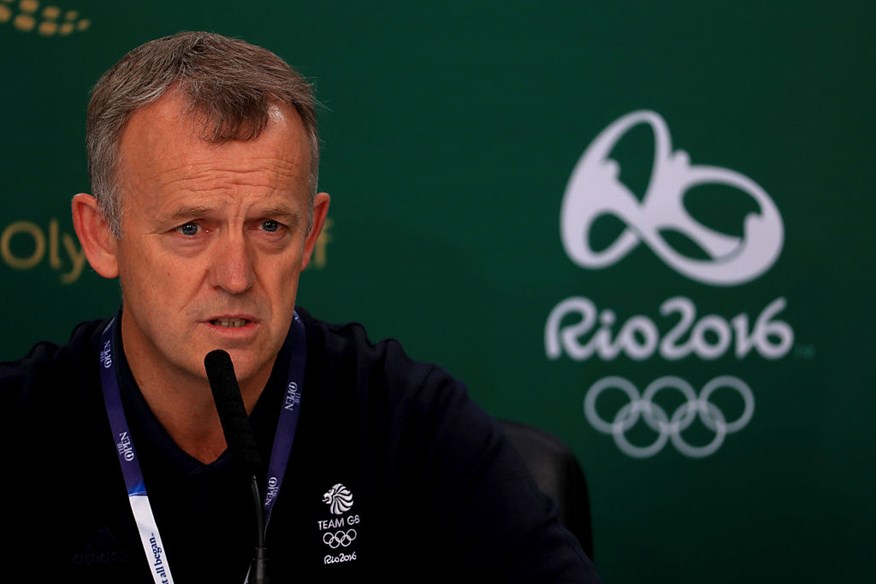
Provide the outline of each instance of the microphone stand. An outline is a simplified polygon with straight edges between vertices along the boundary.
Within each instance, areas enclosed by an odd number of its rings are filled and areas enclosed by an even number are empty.
[[[251,478],[251,486],[253,498],[255,505],[255,510],[257,534],[257,543],[250,572],[253,576],[252,584],[268,584],[267,563],[267,550],[265,542],[265,532],[264,511],[259,491],[257,478],[254,474]]]
[[[245,409],[231,358],[227,352],[220,349],[211,351],[205,356],[204,365],[226,441],[234,464],[250,478],[252,497],[255,507],[257,543],[246,581],[255,584],[268,584],[267,563],[267,555],[265,542],[266,532],[264,510],[258,487],[258,476],[261,463],[256,444],[256,440]]]

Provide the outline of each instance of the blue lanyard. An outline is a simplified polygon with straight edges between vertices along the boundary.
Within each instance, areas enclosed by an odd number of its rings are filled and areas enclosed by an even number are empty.
[[[174,584],[158,528],[153,515],[143,476],[123,408],[120,389],[114,363],[113,334],[117,326],[117,319],[113,318],[103,330],[100,357],[100,373],[105,403],[127,489],[130,505],[136,521],[142,545],[156,584]],[[265,529],[269,523],[273,507],[284,478],[298,422],[306,354],[305,327],[296,311],[293,318],[292,343],[292,355],[290,361],[286,388],[269,461],[267,487],[264,500]]]

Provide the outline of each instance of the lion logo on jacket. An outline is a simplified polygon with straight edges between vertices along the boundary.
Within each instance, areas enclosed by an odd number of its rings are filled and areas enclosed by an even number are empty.
[[[353,504],[353,497],[351,492],[342,483],[337,483],[323,495],[323,502],[329,505],[331,513],[337,515],[343,514],[352,508]]]

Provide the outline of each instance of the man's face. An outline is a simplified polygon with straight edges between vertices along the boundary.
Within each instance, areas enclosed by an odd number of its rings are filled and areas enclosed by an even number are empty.
[[[203,357],[217,347],[229,351],[242,386],[265,383],[291,323],[300,273],[306,266],[328,206],[328,196],[320,193],[315,200],[313,233],[306,233],[309,203],[308,180],[310,157],[306,132],[294,110],[276,107],[265,130],[257,140],[210,144],[200,138],[201,124],[184,114],[183,100],[172,92],[132,117],[121,140],[122,237],[115,244],[123,301],[122,331],[126,355],[139,382],[205,377]]]

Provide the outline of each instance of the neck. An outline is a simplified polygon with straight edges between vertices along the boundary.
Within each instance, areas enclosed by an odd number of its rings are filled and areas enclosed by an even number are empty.
[[[179,448],[202,463],[208,464],[217,459],[227,448],[222,428],[209,387],[193,389],[183,392],[177,391],[175,385],[164,383],[159,384],[138,379],[135,373],[135,378],[150,409]]]
[[[215,461],[227,448],[223,429],[217,411],[211,388],[206,378],[193,375],[180,370],[164,368],[159,374],[158,368],[149,366],[149,362],[135,351],[129,352],[127,344],[125,352],[129,367],[136,383],[150,410],[177,446],[195,459],[205,464]],[[241,384],[241,394],[247,414],[251,413],[268,380],[256,379]]]

